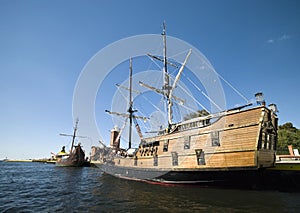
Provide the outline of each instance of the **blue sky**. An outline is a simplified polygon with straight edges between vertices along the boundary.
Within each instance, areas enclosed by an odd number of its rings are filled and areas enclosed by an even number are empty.
[[[268,103],[277,103],[279,110],[279,123],[291,122],[300,129],[300,117],[298,111],[300,103],[299,95],[300,65],[300,1],[290,0],[278,1],[274,0],[242,1],[238,0],[188,1],[179,0],[169,1],[114,1],[42,0],[0,0],[0,107],[1,119],[0,124],[1,140],[0,158],[21,159],[49,157],[51,152],[58,152],[61,146],[70,143],[70,138],[59,137],[59,133],[72,133],[73,126],[72,109],[73,90],[84,66],[96,53],[109,44],[126,37],[143,34],[160,34],[162,22],[166,21],[168,35],[179,38],[191,44],[200,50],[212,64],[217,72],[232,84],[250,100],[256,92],[263,91]],[[92,145],[97,145],[97,139],[83,141],[86,150]],[[112,128],[108,124],[107,133]]]

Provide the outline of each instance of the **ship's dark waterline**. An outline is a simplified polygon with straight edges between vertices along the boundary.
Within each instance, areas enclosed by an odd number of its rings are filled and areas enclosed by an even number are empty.
[[[0,162],[0,212],[299,212],[300,206],[300,193],[292,193],[273,191],[263,191],[208,188],[196,186],[157,185],[119,179],[102,173],[100,169],[84,167],[85,168],[65,168],[56,167],[52,164],[30,163],[22,163]]]

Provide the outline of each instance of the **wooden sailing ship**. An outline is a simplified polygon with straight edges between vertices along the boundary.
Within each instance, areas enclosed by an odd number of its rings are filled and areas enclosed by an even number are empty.
[[[140,131],[134,115],[132,96],[132,68],[130,59],[129,107],[128,112],[124,117],[129,118],[130,125],[128,150],[120,149],[120,129],[114,128],[111,132],[111,136],[110,147],[106,147],[101,161],[95,162],[96,166],[100,167],[104,172],[120,178],[158,183],[197,183],[218,185],[219,184],[255,184],[259,179],[265,168],[273,167],[275,163],[275,156],[277,137],[277,121],[276,110],[268,108],[263,100],[258,100],[258,105],[253,107],[247,105],[233,109],[190,119],[182,122],[172,123],[172,94],[174,86],[170,87],[167,75],[166,38],[165,27],[162,34],[165,47],[163,59],[164,67],[164,84],[161,91],[165,98],[168,107],[168,123],[166,129],[159,131],[157,135],[146,138],[139,132],[141,139],[138,148],[131,148],[131,135],[133,120],[138,131]],[[182,72],[185,64],[191,52],[190,51],[179,72]],[[108,113],[112,114],[121,115],[119,113],[108,111]],[[258,92],[257,96],[259,99],[262,94]],[[176,83],[177,76],[174,82]]]
[[[59,135],[66,136],[71,136],[72,138],[72,143],[71,148],[69,153],[66,153],[65,148],[65,146],[64,145],[62,149],[56,156],[56,166],[67,167],[80,167],[89,165],[89,162],[85,159],[85,155],[84,151],[83,151],[80,143],[79,142],[76,146],[74,143],[75,143],[75,138],[78,137],[82,137],[80,136],[76,136],[76,133],[78,124],[78,120],[76,120],[76,123],[74,129],[73,135],[61,134]]]

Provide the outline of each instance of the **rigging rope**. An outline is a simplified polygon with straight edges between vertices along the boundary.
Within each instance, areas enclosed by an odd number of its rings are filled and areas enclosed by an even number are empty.
[[[189,91],[188,91],[183,87],[179,84],[177,85],[191,98],[199,105],[208,112],[211,112],[203,105],[195,98],[191,95],[189,93]],[[191,81],[188,77],[187,79]],[[194,85],[192,81],[191,83]],[[183,74],[185,77],[184,73]]]
[[[212,103],[221,111],[223,111],[223,109],[219,106],[207,95],[192,81],[189,77],[185,77],[189,80],[189,82],[193,84],[193,85],[197,90],[201,92],[201,94],[205,97]]]
[[[229,86],[242,98],[248,103],[249,103],[249,100],[234,87],[233,86],[232,84],[231,84],[226,80],[218,73],[215,71],[215,72],[218,76],[219,77]]]

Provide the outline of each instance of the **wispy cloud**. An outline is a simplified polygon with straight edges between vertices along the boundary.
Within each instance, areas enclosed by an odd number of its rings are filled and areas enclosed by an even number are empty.
[[[288,40],[292,38],[290,37],[292,36],[288,35],[285,34],[281,36],[278,40]]]
[[[282,41],[291,39],[292,37],[293,36],[286,34],[281,35],[280,37],[276,38],[271,38],[266,41],[266,43],[273,44],[273,43]]]

